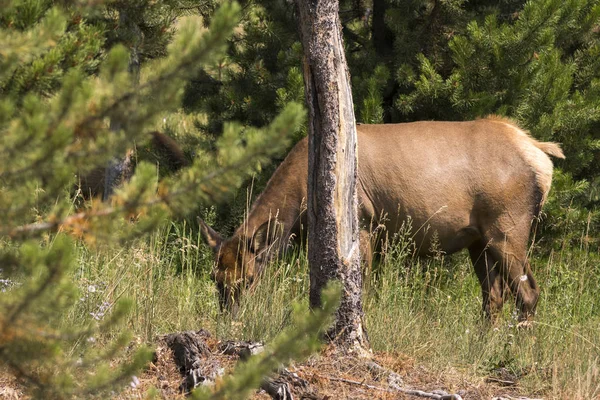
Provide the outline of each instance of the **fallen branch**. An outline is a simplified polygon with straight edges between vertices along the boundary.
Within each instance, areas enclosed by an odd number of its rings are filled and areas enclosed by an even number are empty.
[[[389,386],[393,389],[399,390],[403,384],[402,378],[396,373],[388,369],[381,366],[373,361],[369,361],[366,365],[369,370],[372,374],[376,374],[378,376],[387,375],[387,381]]]
[[[370,389],[391,393],[400,392],[409,395],[437,400],[462,400],[461,396],[457,394],[448,394],[442,391],[428,392],[415,389],[409,389],[396,385],[392,388],[385,388],[357,381],[341,378],[316,375],[322,378],[328,379],[332,381],[336,381],[361,386]]]
[[[484,379],[488,382],[494,382],[499,384],[503,386],[514,386],[518,383],[516,381],[510,380],[506,380],[498,378],[492,377],[487,377]]]
[[[260,388],[266,391],[270,395],[272,399],[277,400],[295,400],[292,394],[288,383],[282,380],[278,379],[265,379],[261,384]]]
[[[436,390],[430,393],[414,389],[408,389],[403,387],[403,380],[398,374],[386,368],[381,366],[375,362],[371,361],[367,363],[367,367],[371,373],[375,373],[379,375],[387,375],[388,386],[395,391],[396,391],[415,396],[443,400],[462,400],[462,397],[458,394],[449,394],[442,390]]]

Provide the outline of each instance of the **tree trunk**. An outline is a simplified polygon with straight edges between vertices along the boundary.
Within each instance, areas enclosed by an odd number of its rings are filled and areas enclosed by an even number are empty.
[[[297,0],[304,53],[304,76],[306,101],[309,113],[308,214],[308,238],[310,273],[310,307],[319,307],[321,303],[321,290],[330,279],[339,279],[343,286],[342,300],[333,329],[329,334],[330,338],[345,346],[363,349],[368,348],[368,341],[364,327],[361,295],[362,285],[359,248],[359,230],[357,214],[357,139],[350,80],[345,57],[338,11],[339,5],[337,0]]]
[[[121,182],[129,180],[133,174],[133,152],[129,149],[124,156],[115,156],[108,164],[105,169],[103,196],[103,201],[108,201],[112,195],[116,186]],[[125,29],[132,31],[127,35],[132,43],[128,43],[131,48],[129,70],[133,84],[138,85],[140,77],[140,67],[139,48],[143,38],[142,32],[137,24],[128,14],[125,10],[121,10],[119,18],[121,26]],[[112,131],[118,131],[121,127],[121,122],[111,118],[110,127]]]
[[[393,55],[392,49],[393,45],[391,38],[385,23],[385,16],[387,9],[387,0],[373,0],[372,33],[372,41],[377,54],[382,59],[390,59]]]

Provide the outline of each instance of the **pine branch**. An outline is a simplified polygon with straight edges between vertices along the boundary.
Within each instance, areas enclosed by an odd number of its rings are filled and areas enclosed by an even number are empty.
[[[188,187],[171,192],[167,195],[162,195],[152,200],[135,204],[131,203],[120,206],[107,207],[97,211],[86,211],[77,213],[64,218],[51,221],[47,221],[28,224],[13,228],[9,230],[0,230],[0,237],[4,236],[14,239],[22,238],[26,236],[48,232],[57,232],[61,227],[72,226],[76,226],[77,222],[97,217],[106,217],[142,207],[150,207],[162,203],[171,208],[172,200],[177,197],[197,190],[197,186],[207,183],[225,174],[239,169],[248,165],[250,162],[259,157],[268,156],[271,152],[263,150],[244,157],[243,159],[236,163],[227,166],[204,176],[201,180],[192,182]]]
[[[342,24],[342,27],[344,36],[356,43],[365,48],[368,46],[368,41],[365,40],[346,26],[346,25]]]
[[[8,313],[8,317],[2,329],[3,334],[14,324],[16,319],[29,307],[50,288],[50,285],[56,282],[57,279],[62,275],[59,267],[55,266],[53,267],[49,267],[50,274],[37,289],[27,294],[22,302],[18,304]]]

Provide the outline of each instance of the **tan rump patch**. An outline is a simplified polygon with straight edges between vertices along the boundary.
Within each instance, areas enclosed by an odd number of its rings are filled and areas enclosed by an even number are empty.
[[[508,117],[503,116],[494,114],[490,114],[485,117],[481,119],[483,119],[494,122],[500,122],[508,125],[512,127],[516,127],[519,129],[521,129],[516,121]]]
[[[552,143],[539,142],[535,139],[526,131],[520,128],[517,123],[507,118],[494,115],[485,118],[490,121],[501,123],[509,128],[509,136],[513,141],[520,154],[528,165],[530,166],[536,177],[537,184],[542,192],[542,199],[540,205],[544,204],[551,186],[553,168],[553,164],[550,158],[546,153],[546,151],[552,155],[560,158],[564,156],[558,144]]]

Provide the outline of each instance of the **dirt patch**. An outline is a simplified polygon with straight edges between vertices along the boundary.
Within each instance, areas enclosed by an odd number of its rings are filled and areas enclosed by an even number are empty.
[[[16,378],[3,369],[0,369],[0,400],[15,400],[26,399],[23,389],[18,383]]]
[[[402,390],[418,390],[426,394],[432,394],[440,396],[457,394],[463,399],[520,399],[518,387],[507,388],[484,377],[478,378],[467,377],[459,371],[433,371],[415,364],[414,360],[400,353],[375,353],[371,359],[354,357],[330,345],[323,348],[321,352],[302,363],[293,364],[273,377],[272,381],[278,384],[285,384],[295,399],[331,400],[336,399],[354,399],[358,400],[377,399],[415,399],[420,397]],[[186,398],[181,387],[186,380],[184,371],[175,364],[172,352],[163,340],[159,340],[155,360],[141,376],[139,385],[122,393],[118,398],[123,399],[137,398],[152,387],[158,390],[161,398],[168,399]],[[215,368],[220,369],[216,377],[217,385],[221,375],[230,372],[239,360],[239,356],[234,353],[225,354],[225,343],[207,335],[204,340],[208,351],[202,358],[202,362],[196,369],[207,376],[215,377]],[[274,398],[264,390],[259,390],[251,398],[255,400],[261,400]],[[228,342],[241,343],[243,348],[249,342]],[[203,384],[214,384],[209,379]]]
[[[463,399],[527,399],[519,396],[518,387],[506,387],[485,377],[478,378],[468,377],[455,370],[433,371],[415,364],[414,360],[400,353],[375,353],[372,358],[360,358],[342,351],[334,346],[324,346],[321,352],[300,363],[293,364],[269,380],[272,389],[284,384],[294,399],[329,400],[338,399],[350,399],[363,400],[416,399],[420,397],[405,391],[414,390],[439,396],[457,394]],[[195,338],[200,341],[197,360],[184,369],[174,361],[181,358],[181,353],[176,357],[166,335],[157,339],[155,357],[145,370],[132,380],[128,387],[112,398],[120,400],[145,398],[148,393],[153,392],[161,399],[186,399],[186,390],[192,383],[198,385],[217,385],[223,376],[231,372],[238,361],[249,354],[248,349],[257,349],[259,345],[249,342],[228,342],[217,340],[205,331],[197,331]],[[20,383],[4,371],[0,371],[0,400],[18,400],[27,398]],[[255,400],[265,400],[274,398],[262,388],[251,397]]]

